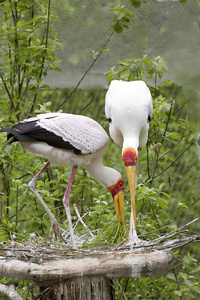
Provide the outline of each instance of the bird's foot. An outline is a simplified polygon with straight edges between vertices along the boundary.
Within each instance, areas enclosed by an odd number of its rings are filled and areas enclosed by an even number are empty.
[[[135,247],[133,246],[137,246],[137,248],[140,247],[146,246],[148,243],[148,241],[144,240],[138,238],[137,234],[134,235],[130,236],[129,235],[129,239],[127,243],[126,242],[126,246],[130,246],[131,249]]]
[[[69,211],[69,206],[65,205],[65,202],[64,204],[66,211],[68,221],[69,229],[70,238],[71,238],[72,249],[77,249],[76,242],[74,234],[72,222],[71,218],[70,209]]]
[[[129,236],[129,238],[128,242],[124,245],[129,246],[135,246],[139,244],[139,243],[143,241],[139,239],[137,235],[135,236]]]
[[[61,233],[60,228],[58,224],[58,222],[56,218],[53,218],[51,221],[50,235],[53,231],[54,233],[56,241],[58,238],[65,243],[67,243],[65,239],[63,237]]]
[[[126,246],[130,246],[133,247],[141,243],[143,241],[139,239],[136,231],[135,228],[132,228],[132,230],[130,230],[129,239],[127,243],[126,242]]]

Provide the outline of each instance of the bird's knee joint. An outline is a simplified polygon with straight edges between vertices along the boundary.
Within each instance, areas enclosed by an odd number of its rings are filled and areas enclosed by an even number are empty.
[[[28,184],[28,185],[31,190],[35,190],[35,181],[31,180]]]

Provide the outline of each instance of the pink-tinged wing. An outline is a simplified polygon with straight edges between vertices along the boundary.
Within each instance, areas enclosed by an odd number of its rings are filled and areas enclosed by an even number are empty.
[[[109,138],[107,134],[103,128],[95,121],[87,117],[79,115],[67,114],[55,114],[49,115],[48,113],[46,119],[43,114],[41,119],[39,114],[37,124],[48,132],[52,132],[55,137],[59,137],[65,142],[70,145],[76,150],[80,151],[81,154],[87,154],[96,152],[107,146],[108,142],[109,142]]]
[[[46,114],[42,114],[32,118],[26,119],[18,123],[12,127],[11,134],[16,138],[15,140],[26,142],[35,141],[45,142],[49,145],[58,148],[66,149],[70,149],[79,154],[88,154],[96,152],[108,146],[109,138],[103,127],[95,121],[85,116],[61,113],[48,113]]]

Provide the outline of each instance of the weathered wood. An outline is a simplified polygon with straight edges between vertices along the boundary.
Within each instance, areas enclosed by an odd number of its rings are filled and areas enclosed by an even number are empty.
[[[85,299],[94,300],[99,300],[103,299],[114,300],[112,284],[112,278],[135,277],[165,275],[173,269],[177,259],[169,251],[173,249],[179,248],[189,243],[195,243],[200,242],[200,235],[182,237],[183,232],[183,228],[198,220],[196,219],[170,233],[150,241],[141,241],[136,245],[119,245],[115,248],[108,248],[82,249],[72,250],[57,244],[51,245],[44,243],[39,245],[29,242],[25,244],[21,244],[13,241],[7,244],[0,242],[0,276],[4,276],[28,280],[32,280],[39,286],[42,293],[39,295],[40,299],[71,300],[83,300],[82,295],[85,295]],[[6,294],[9,288],[3,286],[0,291]],[[106,292],[103,295],[97,292],[99,288]],[[107,290],[104,285],[111,282],[107,288]],[[180,238],[173,238],[181,233]]]
[[[0,284],[0,292],[9,297],[9,299],[14,300],[23,300],[23,299],[17,292],[14,285],[7,286],[1,283]]]
[[[51,283],[52,282],[61,281],[78,277],[99,277],[103,276],[109,278],[118,278],[151,276],[164,275],[171,271],[173,269],[175,262],[175,258],[171,253],[162,251],[156,251],[148,253],[137,253],[129,251],[131,252],[119,252],[96,255],[91,255],[90,257],[74,258],[50,261],[44,262],[40,264],[36,263],[26,262],[14,259],[11,260],[5,259],[0,260],[0,276],[7,276],[21,279],[32,280],[38,284],[42,285]]]
[[[112,286],[112,281],[105,277],[85,277],[83,278],[77,278],[59,282],[53,286],[51,285],[49,288],[43,287],[40,288],[41,294],[40,299],[51,300],[63,300],[61,299],[70,300],[115,300],[114,294],[114,290]]]

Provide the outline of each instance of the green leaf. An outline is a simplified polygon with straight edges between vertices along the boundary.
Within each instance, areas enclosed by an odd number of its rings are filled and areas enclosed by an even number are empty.
[[[104,210],[102,206],[100,205],[96,205],[95,207],[95,211],[99,214],[101,214],[103,211]]]
[[[121,34],[123,31],[123,27],[119,24],[117,22],[117,24],[111,27],[112,28],[114,29],[117,34]]]
[[[188,207],[185,203],[181,202],[178,202],[177,207],[178,208],[183,208],[188,209]]]
[[[182,296],[182,292],[180,291],[174,291],[174,295],[175,294],[180,297]]]
[[[193,286],[192,288],[196,293],[200,294],[200,287],[198,286]]]
[[[176,140],[180,140],[180,134],[177,132],[172,132],[171,135],[172,138]]]
[[[134,0],[131,0],[127,2],[134,6],[134,8],[138,9],[139,7],[140,9],[141,3],[142,2]]]
[[[159,198],[157,199],[156,200],[156,201],[158,204],[162,209],[167,208],[167,204],[166,206],[167,201],[165,199]]]

